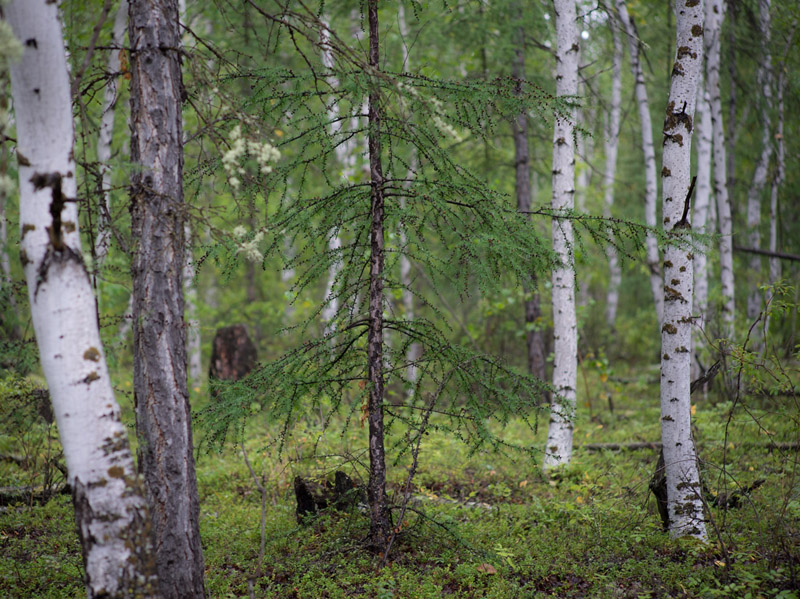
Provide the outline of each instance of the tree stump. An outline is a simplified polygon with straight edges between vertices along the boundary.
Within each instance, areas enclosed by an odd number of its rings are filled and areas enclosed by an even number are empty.
[[[245,325],[238,324],[218,329],[212,344],[212,351],[209,372],[209,379],[235,381],[245,377],[255,366],[257,359],[257,349],[249,337]],[[216,397],[216,393],[212,389],[212,397]]]
[[[359,503],[365,503],[366,499],[363,488],[356,485],[348,475],[341,471],[336,471],[334,482],[326,481],[319,483],[296,476],[294,480],[294,486],[297,504],[296,513],[298,523],[303,524],[316,514],[325,509],[331,507],[338,510],[346,510],[350,509]]]

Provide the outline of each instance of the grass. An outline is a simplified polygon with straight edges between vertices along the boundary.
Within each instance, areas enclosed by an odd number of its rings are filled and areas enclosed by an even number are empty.
[[[295,519],[292,481],[295,475],[324,477],[340,467],[361,478],[365,432],[355,421],[349,430],[318,431],[318,418],[310,414],[300,417],[281,457],[270,450],[281,426],[255,420],[248,425],[244,448],[267,493],[262,497],[245,462],[242,448],[230,448],[220,453],[199,453],[197,467],[209,597],[318,598],[455,598],[576,597],[623,598],[666,597],[797,598],[800,578],[800,483],[797,470],[797,450],[769,449],[767,441],[798,442],[797,411],[783,398],[751,398],[731,413],[732,404],[698,398],[695,410],[695,436],[702,456],[705,482],[712,493],[727,492],[766,479],[737,510],[709,508],[711,541],[672,540],[663,532],[647,485],[658,457],[655,451],[588,451],[579,447],[587,443],[659,440],[657,389],[641,384],[614,386],[591,373],[588,388],[596,392],[591,408],[582,405],[575,428],[576,451],[571,466],[544,478],[535,459],[523,454],[504,455],[485,449],[473,452],[435,430],[424,439],[412,502],[387,562],[361,548],[369,521],[358,511],[324,513],[308,525],[300,526]],[[0,597],[85,597],[81,579],[82,566],[69,497],[60,496],[42,505],[4,507],[0,515]],[[542,445],[545,434],[544,425],[534,432],[515,420],[502,433],[511,442]],[[399,504],[409,457],[390,467],[390,490]],[[26,478],[12,472],[17,464],[2,464],[0,483]],[[263,563],[259,564],[262,498],[265,503]],[[601,398],[606,391],[614,393],[614,413]],[[3,436],[3,448],[10,446],[10,435]],[[393,438],[403,436],[397,426]]]

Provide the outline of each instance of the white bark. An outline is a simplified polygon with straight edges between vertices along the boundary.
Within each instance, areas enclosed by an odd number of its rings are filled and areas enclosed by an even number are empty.
[[[330,133],[336,144],[334,151],[337,161],[341,167],[341,179],[346,183],[351,181],[355,173],[355,162],[353,137],[340,144],[338,138],[343,128],[338,105],[338,100],[332,99],[327,111],[330,122]],[[328,247],[330,253],[335,257],[329,268],[328,280],[326,284],[325,303],[321,313],[322,319],[326,326],[326,334],[331,332],[330,324],[338,311],[339,301],[335,294],[335,288],[342,266],[338,253],[341,247],[341,241],[338,230],[334,229],[329,232]],[[329,34],[327,21],[323,19],[323,27],[321,31],[322,62],[327,71],[332,72],[335,66],[333,54],[329,44]],[[327,79],[332,89],[338,88],[339,83],[337,78],[331,75]]]
[[[770,46],[771,22],[770,16],[771,0],[759,0],[759,35],[761,51],[756,80],[760,95],[758,99],[760,120],[762,129],[761,151],[748,192],[747,213],[748,241],[751,248],[760,248],[761,244],[760,226],[761,222],[761,195],[767,179],[767,173],[772,153],[771,124],[770,114],[772,101],[771,59]],[[761,278],[761,266],[762,260],[759,255],[752,254],[749,260],[749,292],[747,304],[747,317],[751,323],[761,312],[762,294],[758,286],[764,282]]]
[[[695,124],[697,164],[697,179],[693,210],[693,229],[700,233],[706,233],[708,227],[711,192],[711,177],[712,127],[710,109],[704,84],[701,77],[698,91]],[[696,251],[693,261],[695,289],[694,298],[695,314],[698,318],[695,325],[699,330],[704,330],[708,319],[708,257],[706,251]],[[703,335],[693,337],[699,345],[703,344]]]
[[[198,319],[197,310],[198,295],[195,278],[196,274],[196,269],[192,252],[192,237],[189,223],[184,222],[184,238],[186,243],[185,258],[183,269],[183,279],[187,335],[186,341],[188,374],[191,387],[197,387],[201,384],[203,376],[201,358],[201,344],[200,323]]]
[[[720,273],[723,302],[722,309],[723,335],[732,341],[734,337],[734,320],[735,312],[733,258],[733,225],[727,183],[725,138],[723,122],[720,83],[720,44],[721,28],[725,7],[723,0],[706,0],[705,17],[704,45],[706,57],[706,84],[709,95],[712,119],[713,149],[714,193],[717,205],[717,218],[720,237]]]
[[[615,0],[620,19],[628,38],[631,69],[635,84],[635,92],[640,120],[645,169],[645,221],[648,226],[655,228],[657,224],[657,176],[652,124],[645,80],[640,58],[638,33],[634,23],[630,17],[624,0]],[[646,238],[646,259],[650,273],[650,282],[659,324],[663,315],[663,295],[660,262],[657,241],[654,235],[648,234]]]
[[[690,249],[670,245],[664,249],[664,315],[662,327],[661,390],[661,428],[666,477],[670,535],[674,537],[690,535],[702,539],[706,539],[706,532],[696,451],[691,432],[690,392],[693,264]],[[704,14],[702,2],[695,0],[677,0],[675,5],[677,33],[676,46],[677,50],[664,126],[664,140],[662,177],[663,213],[664,228],[676,237],[685,235],[690,228],[688,217],[691,171],[691,143],[697,91],[703,64],[703,30]]]
[[[621,99],[621,67],[623,51],[622,42],[616,27],[612,23],[611,28],[614,50],[612,65],[612,86],[609,110],[607,119],[605,135],[605,149],[606,159],[603,179],[604,201],[604,217],[611,218],[614,201],[614,188],[620,129]],[[621,269],[616,249],[611,245],[607,245],[605,251],[607,256],[609,268],[609,282],[607,294],[606,317],[609,325],[613,328],[616,320],[619,298],[619,287],[621,283]],[[613,232],[609,230],[609,234],[613,236]]]
[[[404,315],[407,320],[413,320],[415,316],[414,295],[411,290],[412,280],[411,274],[412,266],[405,249],[407,245],[407,236],[405,228],[401,223],[398,231],[401,250],[400,263],[400,282],[403,287],[401,296],[404,309]],[[407,363],[406,377],[412,387],[411,394],[418,377],[417,361],[421,355],[421,345],[415,342],[410,344],[407,349],[405,358]],[[398,24],[403,43],[403,70],[408,71],[410,67],[408,44],[409,40],[404,8],[401,2],[398,6]],[[416,162],[416,151],[412,148],[412,154],[404,188],[408,189],[415,174]],[[405,197],[400,197],[401,209],[405,209]]]
[[[95,249],[96,269],[100,269],[108,253],[111,239],[111,225],[109,218],[111,208],[110,199],[111,180],[112,174],[110,164],[116,107],[118,99],[118,89],[117,80],[120,70],[120,54],[124,45],[124,39],[127,28],[128,0],[121,0],[114,20],[107,66],[108,78],[104,91],[104,100],[97,144],[97,157],[102,178],[102,189],[103,195],[99,209],[98,232],[95,241]]]
[[[561,264],[552,271],[552,297],[554,328],[553,396],[549,426],[543,464],[545,470],[570,462],[572,450],[573,422],[576,403],[577,373],[577,327],[575,303],[575,280],[572,221],[554,218],[552,222],[553,246]],[[555,0],[557,48],[556,55],[557,70],[556,81],[556,96],[575,96],[578,90],[578,72],[579,42],[575,0]],[[555,211],[574,209],[575,170],[574,123],[566,119],[557,119],[554,127],[553,156],[553,189],[552,206]]]
[[[14,0],[3,11],[25,48],[22,62],[12,67],[12,85],[17,124],[20,189],[21,255],[28,284],[31,313],[42,362],[65,455],[85,562],[88,597],[154,596],[155,592],[153,568],[145,569],[152,556],[147,510],[112,387],[98,328],[94,296],[81,253],[76,202],[63,202],[76,196],[71,102],[65,53],[56,4],[45,0]]]

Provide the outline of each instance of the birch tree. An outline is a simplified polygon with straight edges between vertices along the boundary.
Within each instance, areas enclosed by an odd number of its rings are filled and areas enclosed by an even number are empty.
[[[619,33],[615,24],[611,21],[610,26],[614,50],[612,62],[612,86],[610,102],[605,131],[605,149],[606,159],[603,180],[604,204],[604,217],[611,218],[614,201],[614,186],[619,140],[621,104],[621,68],[623,49]],[[619,288],[621,281],[621,269],[616,249],[612,244],[608,244],[605,249],[609,267],[609,284],[607,292],[606,318],[611,327],[615,327],[619,297]],[[613,236],[613,231],[608,233]]]
[[[657,226],[657,176],[651,117],[648,96],[640,57],[638,33],[635,24],[629,14],[624,0],[617,0],[616,5],[621,23],[627,35],[630,58],[631,69],[634,80],[636,100],[639,112],[645,168],[645,220],[647,225],[654,228]],[[663,296],[661,272],[657,240],[653,234],[647,234],[646,239],[646,259],[650,273],[650,282],[659,324],[662,320],[663,310]]]
[[[156,558],[161,597],[204,597],[203,560],[198,527],[199,507],[192,449],[192,435],[187,383],[182,272],[185,258],[184,229],[182,128],[179,12],[177,0],[154,3],[143,0],[131,0],[129,15],[129,35],[131,50],[131,160],[137,167],[131,175],[132,235],[137,241],[132,262],[134,349],[134,396],[140,448],[139,464],[144,476],[148,500],[151,506],[157,551]]]
[[[691,432],[690,389],[693,266],[691,248],[672,244],[664,248],[664,314],[662,327],[661,388],[661,427],[667,491],[669,530],[672,537],[693,536],[705,540],[706,533],[696,452]],[[691,144],[697,91],[703,64],[703,3],[696,0],[678,0],[674,5],[676,16],[676,56],[672,71],[670,91],[664,124],[664,145],[662,160],[662,206],[665,231],[679,240],[691,227],[689,223],[689,208],[694,182],[691,178]]]
[[[696,115],[694,122],[697,141],[696,149],[697,161],[697,178],[692,220],[694,230],[700,233],[706,233],[711,203],[711,164],[712,142],[712,127],[710,109],[703,77],[698,86],[696,110]],[[694,298],[695,314],[700,317],[696,327],[703,330],[708,322],[708,258],[705,251],[697,251],[694,255],[693,263],[694,275]],[[703,343],[702,337],[695,336],[692,343]],[[694,346],[692,354],[696,354]]]
[[[149,515],[111,383],[100,338],[91,283],[83,261],[78,224],[71,101],[65,52],[56,4],[45,0],[14,0],[3,11],[17,38],[25,42],[21,61],[12,67],[11,76],[17,127],[20,197],[21,255],[28,287],[32,320],[66,460],[84,562],[88,597],[157,597]]]
[[[721,277],[723,335],[732,340],[734,336],[734,320],[735,312],[733,258],[733,226],[729,196],[726,168],[726,151],[722,109],[720,81],[720,47],[721,27],[724,16],[725,4],[722,0],[706,0],[705,7],[704,47],[706,58],[706,81],[712,118],[714,193],[717,204],[717,219],[720,236],[720,279]]]
[[[575,302],[575,278],[572,222],[568,219],[554,218],[552,224],[553,248],[560,262],[552,271],[552,294],[554,337],[553,381],[554,393],[551,403],[551,413],[543,464],[545,470],[570,462],[572,450],[573,419],[576,405],[577,375],[577,326]],[[577,25],[575,0],[555,0],[557,48],[556,53],[556,97],[576,96],[578,88],[579,37]],[[574,123],[567,119],[559,118],[555,122],[553,142],[553,186],[552,206],[555,212],[574,209],[575,173]]]
[[[761,151],[755,169],[751,184],[748,190],[747,211],[748,244],[753,248],[761,248],[761,234],[760,230],[762,205],[761,196],[767,181],[767,175],[773,148],[771,123],[772,95],[771,58],[770,47],[771,21],[770,14],[771,0],[759,0],[759,10],[758,31],[761,51],[756,76],[756,84],[759,90],[758,100],[761,129]],[[762,258],[757,254],[752,254],[749,261],[749,293],[747,303],[747,316],[749,321],[755,320],[761,311],[762,294],[759,288]]]

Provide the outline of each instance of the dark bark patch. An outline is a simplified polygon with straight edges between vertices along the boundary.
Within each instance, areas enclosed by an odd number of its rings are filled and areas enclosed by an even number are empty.
[[[691,30],[693,36],[695,37],[699,37],[703,35],[703,26],[699,25],[694,25]]]
[[[664,166],[662,169],[661,176],[663,177],[667,177],[671,176],[671,171],[668,167]]]
[[[81,382],[87,384],[87,386],[96,381],[100,379],[100,375],[95,371],[91,371]]]
[[[676,334],[677,332],[677,328],[673,325],[670,323],[665,323],[662,327],[662,332],[666,332],[669,334]]]
[[[97,348],[91,347],[84,352],[83,357],[86,360],[97,362],[100,360],[100,353]]]
[[[25,44],[27,47],[38,48],[38,44],[36,38],[30,38],[25,41]]]
[[[21,239],[24,239],[27,233],[35,230],[36,226],[32,224],[23,224],[21,232]]]
[[[108,469],[108,476],[112,478],[121,479],[125,477],[125,473],[124,469],[120,466],[113,466]]]

